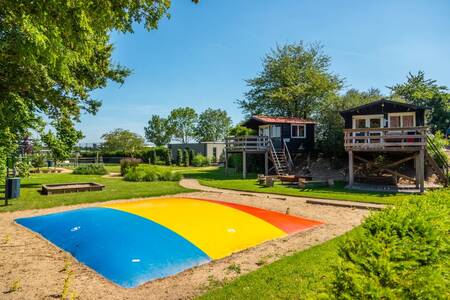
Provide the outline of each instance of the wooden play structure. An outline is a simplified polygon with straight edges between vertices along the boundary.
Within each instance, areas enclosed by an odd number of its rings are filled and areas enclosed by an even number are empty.
[[[344,138],[345,149],[348,153],[348,188],[354,187],[357,178],[358,183],[387,184],[396,184],[400,178],[415,182],[416,188],[422,193],[425,189],[425,167],[429,166],[438,177],[443,185],[447,185],[449,168],[447,162],[431,139],[425,121],[425,108],[413,105],[382,99],[372,103],[341,112],[341,114],[345,121]],[[397,167],[414,161],[415,176],[411,176],[400,171]],[[386,163],[378,163],[372,158],[378,155],[386,157]],[[361,163],[355,169],[355,160]],[[355,171],[359,172],[355,178]]]

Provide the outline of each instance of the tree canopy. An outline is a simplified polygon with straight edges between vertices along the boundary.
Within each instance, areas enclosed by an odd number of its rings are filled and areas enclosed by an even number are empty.
[[[431,111],[430,119],[428,121],[433,131],[439,130],[445,132],[450,126],[450,95],[448,87],[444,86],[438,85],[435,80],[425,78],[425,74],[422,70],[415,74],[409,73],[406,82],[389,87],[394,98],[399,97],[409,103],[424,107],[429,107]]]
[[[108,81],[123,83],[130,70],[111,62],[113,47],[110,38],[111,31],[133,32],[133,24],[144,23],[148,30],[156,28],[160,19],[168,14],[171,1],[161,0],[153,0],[131,1],[127,0],[107,1],[90,1],[86,0],[68,1],[26,1],[2,0],[0,7],[0,147],[12,151],[17,140],[27,134],[28,129],[36,129],[47,119],[52,123],[63,121],[62,126],[71,126],[78,121],[82,111],[94,114],[98,111],[101,101],[90,96],[93,90],[105,87]],[[52,138],[59,138],[58,134]]]
[[[140,150],[144,147],[144,139],[139,135],[128,130],[120,129],[120,128],[104,134],[103,133],[102,138],[104,141],[101,146],[103,151],[122,151],[126,154],[133,156],[134,153]]]
[[[156,146],[160,146],[168,144],[171,140],[173,132],[168,119],[161,117],[157,115],[152,115],[151,119],[148,122],[148,126],[144,128],[145,132],[146,139],[150,142],[155,144]]]
[[[202,142],[207,141],[220,141],[224,140],[228,133],[232,122],[230,118],[225,110],[209,108],[203,112],[199,115],[198,122],[195,130],[195,134],[198,140]]]
[[[189,107],[181,107],[183,108],[178,108],[171,111],[168,118],[170,127],[172,128],[173,137],[177,139],[182,143],[187,143],[192,140],[195,136],[195,130],[198,116],[194,109]]]
[[[323,53],[321,45],[317,44],[306,45],[299,43],[279,46],[266,55],[263,61],[263,70],[257,77],[247,80],[247,84],[251,89],[245,93],[243,100],[237,101],[246,114],[266,114],[274,116],[285,116],[309,118],[317,111],[319,103],[331,95],[335,95],[342,88],[343,80],[329,70],[331,58]]]

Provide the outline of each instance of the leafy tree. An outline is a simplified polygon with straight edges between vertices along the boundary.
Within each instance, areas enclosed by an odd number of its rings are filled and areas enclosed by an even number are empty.
[[[148,127],[144,128],[145,132],[145,136],[148,141],[156,145],[156,146],[160,146],[168,144],[171,140],[173,131],[169,123],[168,119],[159,117],[158,115],[152,115],[151,119],[148,122]]]
[[[344,121],[338,112],[375,101],[383,97],[380,90],[371,88],[367,92],[354,89],[350,89],[343,96],[334,95],[327,98],[322,101],[319,108],[318,118],[317,134],[318,146],[322,152],[336,155],[340,155],[344,154],[343,137]]]
[[[199,141],[219,141],[224,140],[227,135],[231,125],[231,119],[225,110],[217,109],[213,109],[209,108],[200,114],[198,119],[198,123],[196,129],[196,136]]]
[[[103,133],[102,138],[104,141],[102,145],[102,151],[121,151],[134,157],[134,153],[138,151],[143,149],[144,145],[144,139],[139,135],[128,130],[120,129],[120,128],[104,134]]]
[[[173,131],[173,136],[178,139],[182,143],[188,143],[195,135],[195,130],[198,116],[194,109],[187,107],[179,108],[172,110],[169,116],[168,120],[171,127]]]
[[[232,136],[243,136],[256,135],[256,134],[255,130],[248,128],[238,124],[234,127],[233,127],[229,130],[229,134]]]
[[[76,130],[73,126],[72,120],[70,118],[68,114],[64,113],[57,118],[58,119],[53,120],[52,125],[55,131],[55,132],[50,130],[46,133],[42,134],[42,141],[49,149],[53,158],[56,162],[68,159],[71,155],[73,147],[83,138],[81,131]]]
[[[264,114],[276,116],[283,116],[309,118],[316,112],[321,101],[337,93],[342,87],[343,80],[329,71],[331,58],[322,52],[322,45],[314,44],[307,46],[301,42],[296,44],[289,44],[272,50],[263,60],[263,71],[256,77],[246,81],[250,89],[245,95],[245,99],[238,102],[247,114]]]
[[[111,59],[113,48],[110,36],[111,32],[133,33],[133,24],[144,23],[147,30],[156,29],[160,18],[167,16],[171,1],[162,0],[151,0],[131,1],[127,0],[107,1],[90,1],[86,0],[68,1],[46,1],[42,0],[28,1],[2,0],[0,7],[0,152],[12,153],[18,145],[18,137],[23,136],[31,129],[42,127],[44,121],[57,120],[62,113],[67,114],[70,121],[66,124],[73,127],[73,123],[79,121],[80,112],[96,113],[100,106],[100,101],[91,97],[91,92],[96,89],[106,87],[108,80],[120,83],[124,82],[125,77],[129,74],[129,70],[117,64],[113,64]],[[49,142],[61,144],[63,141],[56,142],[57,134],[51,138],[47,136]]]
[[[449,89],[445,86],[441,86],[436,83],[436,80],[426,79],[423,71],[420,71],[416,74],[409,73],[406,83],[398,84],[391,87],[387,87],[391,90],[393,98],[398,97],[403,99],[407,102],[415,105],[432,108],[429,122],[433,131],[434,132],[439,130],[445,132],[450,126],[450,96]]]

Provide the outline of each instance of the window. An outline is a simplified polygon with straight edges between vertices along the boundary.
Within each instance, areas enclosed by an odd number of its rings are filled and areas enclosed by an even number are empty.
[[[291,125],[291,134],[292,138],[305,138],[306,136],[306,125]]]
[[[281,126],[277,125],[272,125],[271,128],[271,137],[273,138],[277,138],[281,137]]]
[[[392,128],[397,128],[414,127],[415,125],[415,113],[411,112],[412,113],[409,112],[405,113],[393,113],[389,114],[389,127]]]

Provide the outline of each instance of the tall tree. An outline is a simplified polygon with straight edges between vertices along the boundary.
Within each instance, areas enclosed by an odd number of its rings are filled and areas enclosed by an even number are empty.
[[[317,119],[318,123],[317,130],[317,140],[319,148],[322,152],[334,155],[340,155],[344,154],[343,137],[344,121],[340,115],[339,112],[347,109],[372,102],[383,97],[383,96],[379,90],[373,88],[366,91],[359,91],[355,89],[349,89],[344,95],[338,96],[340,95],[331,96],[321,102]]]
[[[156,146],[160,146],[168,144],[171,140],[173,132],[168,120],[157,115],[152,115],[151,119],[148,122],[148,126],[144,128],[145,132],[145,136],[148,141],[155,144]]]
[[[192,140],[195,136],[195,130],[198,116],[194,109],[187,107],[182,108],[178,108],[171,111],[168,120],[169,120],[169,124],[173,131],[173,136],[181,142],[183,143],[187,143]]]
[[[102,138],[104,141],[102,145],[102,150],[107,151],[123,151],[125,154],[133,156],[135,152],[139,151],[139,150],[143,149],[144,145],[144,139],[139,135],[128,130],[120,129],[120,128],[104,134],[103,133]]]
[[[199,141],[220,141],[224,140],[229,131],[231,124],[231,119],[225,110],[217,109],[213,109],[209,108],[200,114],[198,119],[198,123],[196,129],[196,136]]]
[[[438,85],[435,80],[430,79],[426,79],[423,71],[420,71],[416,74],[409,73],[406,82],[401,84],[397,84],[391,87],[387,87],[391,90],[393,98],[398,97],[403,99],[407,102],[416,105],[431,108],[431,114],[428,121],[433,131],[439,130],[445,132],[450,126],[450,95],[448,87],[444,86]]]
[[[48,148],[51,152],[52,157],[55,161],[59,161],[67,159],[71,156],[72,149],[83,137],[81,131],[76,130],[72,125],[72,121],[68,114],[64,113],[52,121],[52,125],[55,131],[50,130],[46,133],[42,134],[42,141]]]
[[[168,15],[167,11],[171,5],[169,0],[151,0],[131,1],[127,0],[103,1],[80,0],[74,1],[48,1],[44,0],[28,1],[2,0],[0,7],[0,148],[0,152],[11,152],[17,143],[18,137],[24,136],[29,129],[39,127],[44,120],[51,122],[58,119],[63,112],[68,115],[65,126],[72,126],[77,122],[82,111],[94,114],[100,108],[100,101],[91,97],[91,92],[96,89],[106,87],[108,80],[123,83],[125,78],[129,74],[129,70],[111,62],[113,47],[110,37],[111,32],[118,31],[124,33],[133,32],[133,24],[144,23],[147,30],[156,28],[160,19]]]
[[[296,44],[289,44],[272,50],[263,60],[263,71],[255,78],[247,80],[247,85],[251,88],[245,95],[245,99],[238,102],[247,114],[265,114],[279,116],[301,117],[306,118],[310,117],[317,111],[319,103],[324,99],[336,94],[342,86],[343,80],[338,76],[329,71],[331,58],[323,53],[321,45],[317,44],[305,45],[301,42]]]

